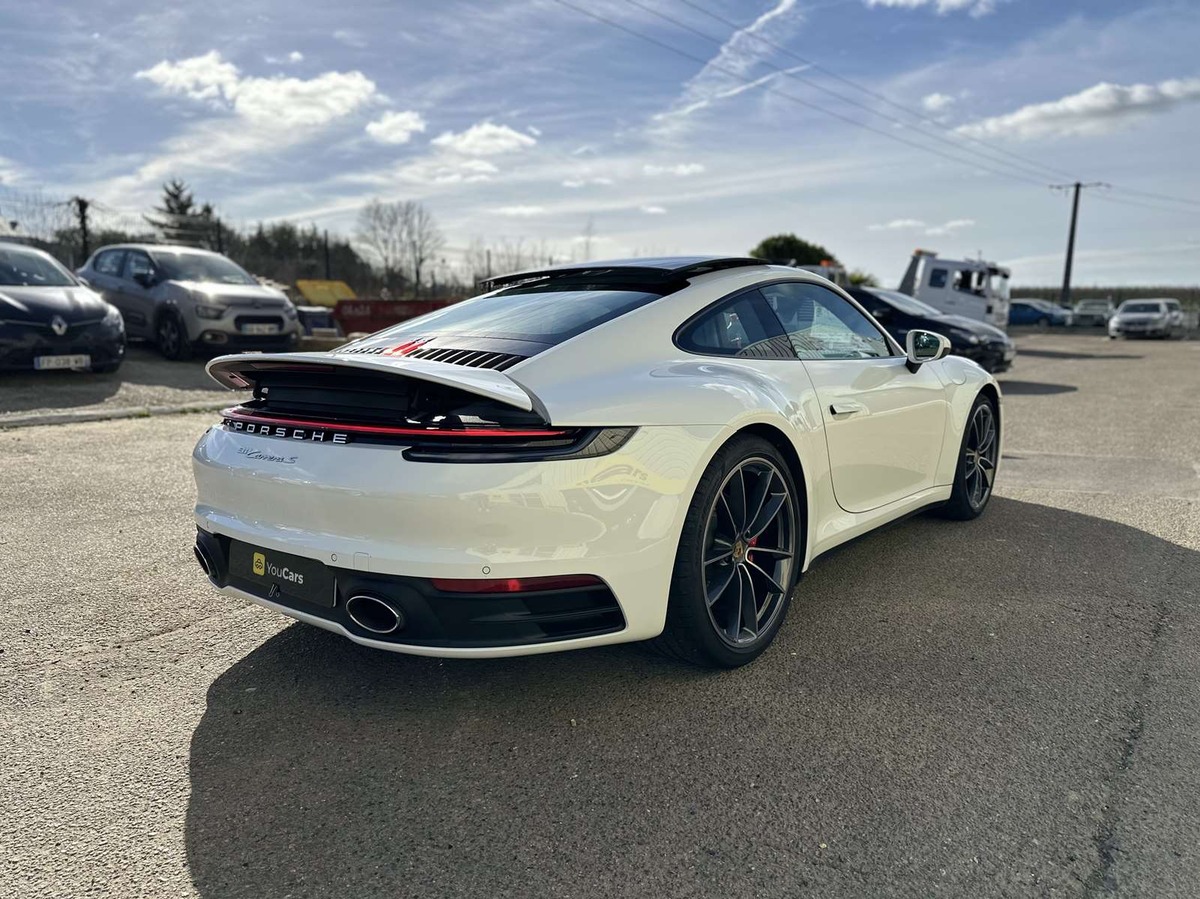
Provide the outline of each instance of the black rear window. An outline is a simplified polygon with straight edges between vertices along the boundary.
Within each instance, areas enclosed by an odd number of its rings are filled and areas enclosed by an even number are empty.
[[[458,338],[487,338],[526,341],[540,344],[548,348],[658,299],[661,293],[610,289],[549,290],[542,288],[513,287],[497,294],[470,299],[407,321],[373,335],[372,343],[381,338],[397,343],[424,338],[436,338],[442,344]]]

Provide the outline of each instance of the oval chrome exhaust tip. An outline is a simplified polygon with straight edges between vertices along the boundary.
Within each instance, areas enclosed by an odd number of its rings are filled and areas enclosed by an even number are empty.
[[[362,629],[375,634],[384,635],[390,634],[400,629],[404,623],[404,618],[401,612],[384,599],[368,594],[359,594],[351,597],[346,603],[346,611],[351,620]]]
[[[210,580],[214,580],[215,571],[215,567],[208,555],[207,551],[201,544],[197,543],[193,548],[194,555],[197,561],[204,573]]]

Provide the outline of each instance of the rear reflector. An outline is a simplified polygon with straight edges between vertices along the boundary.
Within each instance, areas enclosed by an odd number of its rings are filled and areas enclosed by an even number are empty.
[[[528,578],[488,579],[452,579],[432,578],[431,583],[434,588],[444,592],[477,594],[484,593],[517,593],[559,590],[604,586],[604,582],[599,577],[588,575],[564,575]]]

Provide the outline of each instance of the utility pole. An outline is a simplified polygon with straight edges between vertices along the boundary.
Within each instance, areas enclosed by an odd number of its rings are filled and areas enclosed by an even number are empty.
[[[221,220],[217,219],[215,223],[216,233],[217,252],[222,254],[224,253],[223,232]]]
[[[78,218],[82,252],[82,257],[86,261],[90,254],[90,239],[88,223],[88,212],[90,204],[88,200],[78,196],[75,196],[72,201],[75,205]]]
[[[1070,294],[1074,251],[1080,195],[1081,189],[1110,186],[1102,182],[1094,182],[1084,183],[1076,181],[1072,184],[1051,185],[1051,189],[1058,190],[1069,190],[1073,191],[1072,209],[1062,288],[1060,296],[1060,305],[1066,307],[1070,305]]]
[[[323,233],[323,244],[324,262],[325,280],[332,280],[331,269],[331,262],[329,241],[329,237],[327,229]]]

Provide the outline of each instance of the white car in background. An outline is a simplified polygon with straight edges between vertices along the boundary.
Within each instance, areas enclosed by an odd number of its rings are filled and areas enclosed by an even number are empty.
[[[1108,330],[1110,338],[1138,336],[1167,338],[1184,336],[1185,327],[1184,318],[1180,302],[1175,298],[1129,300],[1123,302],[1109,321]]]
[[[989,501],[1000,452],[1001,397],[994,380],[972,361],[950,355],[946,337],[911,329],[903,349],[849,296],[817,276],[753,259],[692,257],[591,263],[495,278],[489,293],[374,334],[332,352],[226,356],[209,362],[210,375],[242,395],[195,447],[197,559],[217,589],[380,649],[436,656],[480,657],[537,653],[655,638],[672,656],[704,666],[735,667],[756,658],[778,633],[799,575],[821,554],[871,529],[932,506],[954,519],[974,519]]]

